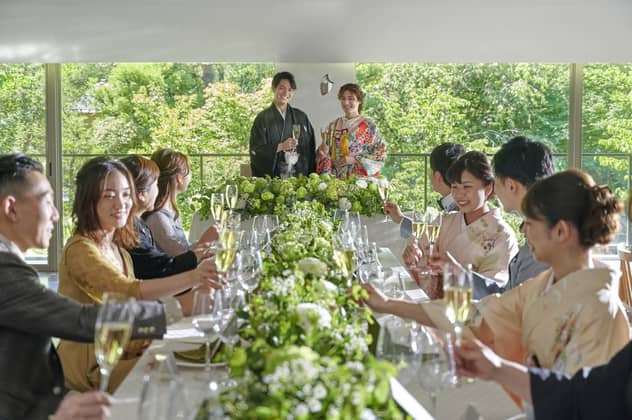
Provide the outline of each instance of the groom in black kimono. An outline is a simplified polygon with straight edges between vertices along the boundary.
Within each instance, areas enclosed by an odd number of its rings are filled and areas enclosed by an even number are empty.
[[[307,175],[315,171],[315,141],[313,128],[306,114],[302,111],[289,105],[290,100],[296,87],[294,76],[288,72],[279,72],[273,77],[272,88],[274,95],[273,103],[256,117],[251,130],[250,143],[250,160],[252,176],[261,177],[268,175],[272,177],[286,177],[301,174]],[[294,149],[298,154],[298,159],[294,165],[291,159],[291,153]],[[297,124],[300,128],[300,134],[294,136],[292,128]]]

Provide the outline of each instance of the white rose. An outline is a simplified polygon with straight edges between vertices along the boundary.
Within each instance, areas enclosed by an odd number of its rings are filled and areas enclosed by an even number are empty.
[[[364,189],[366,189],[368,186],[368,184],[366,180],[362,179],[358,179],[357,181],[356,179],[356,184],[359,188]]]
[[[327,184],[323,182],[321,182],[318,186],[318,190],[323,191],[327,189]]]
[[[306,331],[310,331],[313,327],[324,328],[331,328],[331,315],[325,308],[313,303],[301,303],[297,305],[296,309],[299,319],[299,325]],[[313,322],[314,314],[316,319],[316,326]]]
[[[296,406],[296,407],[294,411],[295,416],[300,417],[304,417],[308,415],[309,413],[309,408],[306,404],[302,403],[301,403]]]
[[[341,197],[339,200],[339,208],[343,210],[350,210],[352,206],[351,202],[345,197]]]
[[[323,262],[316,258],[312,257],[307,257],[302,259],[298,262],[298,266],[299,270],[300,270],[306,274],[311,274],[318,277],[325,275],[327,271],[327,265]]]

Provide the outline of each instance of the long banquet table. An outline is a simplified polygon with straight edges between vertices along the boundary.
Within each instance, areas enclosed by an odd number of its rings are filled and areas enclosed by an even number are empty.
[[[476,381],[472,383],[463,383],[458,386],[439,392],[437,400],[436,419],[457,419],[472,420],[481,418],[486,420],[507,419],[520,414],[519,409],[501,388],[493,382]],[[113,419],[136,419],[144,373],[155,352],[189,350],[200,345],[180,342],[177,338],[191,333],[190,319],[186,319],[169,327],[166,339],[154,341],[115,393],[115,401],[111,411]],[[368,227],[370,240],[378,243],[380,260],[389,275],[385,282],[385,288],[400,282],[400,276],[404,280],[405,294],[411,300],[424,300],[425,296],[402,266],[400,254],[406,242],[400,238],[398,226],[379,217],[363,219]],[[205,392],[199,380],[194,377],[202,370],[198,367],[179,366],[179,371],[191,408],[196,405],[203,399]],[[430,408],[430,398],[416,381],[405,385],[406,390],[424,407]],[[191,234],[192,240],[199,236],[208,223],[198,219],[192,227]],[[429,418],[421,408],[418,413],[409,413],[415,418]]]

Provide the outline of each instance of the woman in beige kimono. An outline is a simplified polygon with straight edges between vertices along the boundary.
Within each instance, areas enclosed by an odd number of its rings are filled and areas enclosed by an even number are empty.
[[[449,213],[443,216],[440,231],[435,245],[431,262],[435,270],[440,270],[447,261],[446,253],[448,252],[464,266],[471,264],[474,271],[497,282],[500,287],[504,286],[508,280],[508,263],[518,251],[518,244],[513,231],[502,218],[499,209],[491,209],[488,204],[488,200],[493,193],[494,177],[491,165],[485,154],[477,151],[471,151],[464,154],[451,165],[446,175],[451,187],[451,193],[459,208],[458,212]],[[416,244],[410,244],[404,252],[404,260],[412,274],[417,277],[422,254]],[[422,248],[428,249],[427,242],[422,241]]]
[[[491,295],[481,300],[477,306],[478,312],[471,317],[466,334],[472,334],[488,345],[501,356],[512,361],[545,368],[552,368],[571,376],[581,367],[605,363],[629,341],[629,324],[618,296],[617,277],[609,269],[595,265],[591,257],[591,248],[596,244],[606,244],[612,239],[618,227],[618,217],[623,205],[610,191],[607,186],[596,185],[588,175],[578,170],[569,170],[539,181],[529,190],[522,203],[522,210],[525,217],[525,234],[535,258],[551,267],[540,275],[501,295]],[[367,304],[375,310],[413,319],[423,324],[444,329],[452,328],[445,314],[444,301],[434,301],[421,305],[410,302],[389,299],[369,285],[364,285],[368,293]]]

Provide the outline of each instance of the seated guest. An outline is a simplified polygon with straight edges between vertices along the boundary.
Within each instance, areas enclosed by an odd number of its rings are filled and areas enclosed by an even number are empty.
[[[465,152],[465,148],[461,144],[453,143],[443,143],[432,150],[429,160],[431,172],[430,182],[433,190],[442,196],[437,205],[446,213],[459,210],[458,206],[452,197],[450,184],[447,180],[447,172],[450,166]],[[408,238],[412,236],[412,219],[403,215],[397,203],[387,202],[384,207],[384,212],[391,217],[392,220],[400,225],[400,235],[404,238]]]
[[[492,162],[496,179],[494,189],[506,212],[520,212],[520,204],[526,193],[528,188],[538,180],[553,174],[554,168],[552,155],[547,147],[541,143],[532,141],[525,137],[515,137],[502,145],[498,152],[494,156]],[[505,287],[500,287],[493,279],[489,279],[477,273],[474,273],[474,298],[479,299],[493,293],[500,293],[513,288],[524,281],[534,277],[549,267],[545,264],[535,260],[528,245],[523,244],[516,255],[511,260],[508,268],[509,279]]]
[[[585,368],[570,376],[548,369],[532,368],[500,358],[491,350],[478,341],[470,341],[455,349],[458,371],[460,375],[496,381],[533,407],[535,417],[539,420],[550,420],[608,419],[612,420],[632,418],[632,342],[630,342],[606,364],[593,368]],[[628,219],[632,218],[632,199],[629,200],[627,211]]]
[[[67,242],[63,250],[59,271],[59,293],[85,304],[100,303],[104,292],[114,292],[139,299],[158,299],[176,294],[199,284],[219,287],[213,263],[209,260],[202,263],[196,269],[168,277],[141,282],[135,278],[133,264],[126,248],[134,248],[137,244],[137,235],[133,228],[134,186],[130,174],[121,162],[103,157],[97,157],[85,163],[77,174],[75,199],[73,205],[73,216],[76,221],[75,234]],[[61,340],[58,351],[63,365],[67,386],[72,390],[85,391],[99,386],[99,371],[94,351],[94,345]],[[138,359],[148,343],[141,340],[131,342],[117,366],[113,369],[108,390],[113,392]]]
[[[249,145],[250,164],[253,177],[284,177],[310,174],[316,170],[315,141],[313,128],[306,114],[298,108],[291,107],[289,103],[297,87],[294,76],[288,72],[280,72],[275,74],[272,80],[273,103],[257,115],[251,129]],[[298,154],[296,161],[292,166],[288,152],[295,150]],[[300,126],[300,133],[297,137],[293,132],[294,125]]]
[[[537,260],[549,264],[551,268],[506,293],[487,296],[480,301],[465,333],[472,333],[503,357],[515,362],[552,369],[571,375],[583,366],[605,363],[630,340],[629,325],[618,296],[618,280],[614,272],[605,267],[595,267],[590,250],[596,244],[607,244],[617,231],[621,203],[606,186],[596,185],[590,176],[578,170],[569,170],[538,181],[529,189],[522,202],[521,209],[526,218],[525,232],[530,248]],[[363,285],[369,296],[365,301],[375,310],[413,319],[422,324],[447,329],[452,328],[445,314],[445,304],[442,300],[419,304],[387,298],[370,285]]]
[[[0,155],[0,290],[0,385],[0,419],[66,420],[82,418],[105,419],[110,401],[106,394],[95,392],[66,396],[63,371],[50,336],[85,342],[93,342],[95,333],[94,329],[99,306],[82,305],[62,297],[40,285],[37,271],[25,262],[24,255],[29,249],[46,249],[59,214],[53,203],[53,192],[40,164],[24,154]],[[135,319],[132,333],[134,338],[160,338],[166,330],[166,321],[163,306],[157,302],[138,302],[135,306]],[[172,311],[171,318],[178,314]]]
[[[464,154],[449,167],[447,177],[451,185],[452,195],[460,210],[443,216],[439,234],[432,257],[438,269],[442,268],[448,252],[463,265],[471,264],[474,271],[492,279],[500,286],[504,286],[508,280],[507,268],[510,260],[518,251],[517,241],[512,230],[502,218],[500,209],[489,209],[488,200],[493,193],[494,177],[489,160],[482,152],[472,151]],[[417,244],[409,244],[404,252],[404,260],[409,266],[414,275],[417,275],[416,269],[422,256]]]
[[[384,165],[386,157],[386,145],[379,134],[376,125],[370,118],[361,115],[364,102],[364,94],[359,86],[353,83],[348,83],[340,87],[338,98],[344,115],[331,122],[328,126],[328,132],[331,138],[324,141],[319,145],[316,160],[318,173],[331,173],[338,178],[345,179],[353,174],[358,176],[367,177],[379,176],[379,172]]]
[[[192,249],[183,229],[176,201],[178,195],[186,190],[191,180],[191,175],[188,157],[184,154],[170,149],[160,149],[153,153],[151,158],[158,166],[160,173],[158,180],[158,194],[156,198],[153,211],[145,215],[145,220],[158,247],[170,256],[174,257]]]
[[[199,261],[209,256],[206,252],[211,241],[218,239],[217,231],[214,226],[207,230],[204,235],[190,250],[175,256],[168,255],[157,246],[152,235],[151,231],[142,218],[143,214],[154,209],[154,205],[158,192],[157,184],[160,172],[155,162],[138,155],[133,155],[120,160],[130,172],[134,182],[136,194],[136,203],[135,212],[133,216],[134,226],[139,235],[139,242],[137,247],[128,250],[132,258],[136,279],[161,278],[196,268]]]

